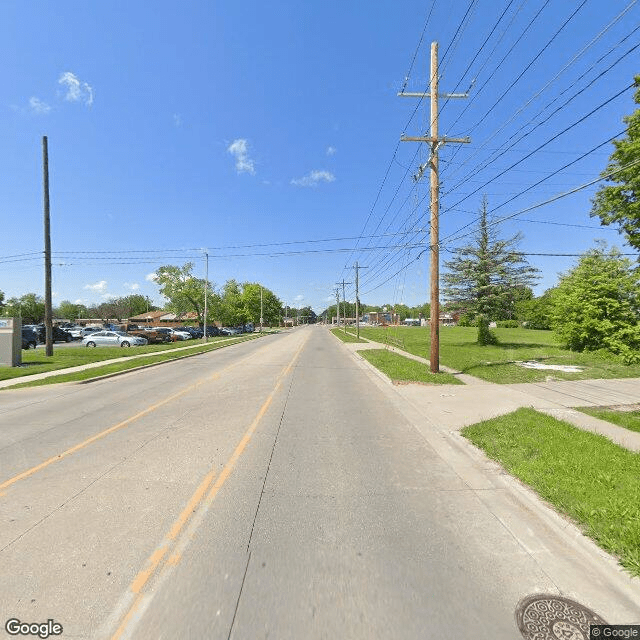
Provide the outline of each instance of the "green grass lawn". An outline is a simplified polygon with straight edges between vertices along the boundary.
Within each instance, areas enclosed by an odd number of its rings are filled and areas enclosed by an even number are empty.
[[[180,342],[157,345],[149,345],[127,349],[119,347],[98,347],[94,348],[74,347],[54,348],[54,355],[50,357],[45,356],[44,346],[40,346],[35,350],[23,351],[23,365],[19,367],[0,367],[0,380],[16,379],[16,385],[6,388],[14,388],[18,386],[33,386],[86,379],[115,372],[122,371],[149,364],[201,353],[246,340],[257,338],[261,334],[250,334],[242,337],[227,337],[211,338],[207,344],[197,341]],[[62,375],[49,377],[41,380],[20,383],[18,379],[33,374],[46,372],[60,370]],[[64,369],[105,360],[105,366],[72,373],[65,374]],[[124,357],[144,354],[145,357],[132,359],[119,363],[108,363],[108,361]],[[180,347],[190,346],[189,349],[180,350]]]
[[[624,365],[619,357],[601,352],[576,353],[562,348],[554,340],[552,332],[519,328],[515,329],[499,328],[494,330],[500,341],[499,345],[482,347],[476,344],[477,332],[476,327],[440,327],[440,364],[491,382],[500,383],[535,382],[551,379],[564,380],[640,377],[640,365]],[[403,343],[405,351],[428,359],[430,352],[430,331],[428,327],[405,327],[373,328],[365,327],[360,330],[361,336],[378,342],[393,344],[397,339]],[[563,364],[584,367],[581,373],[569,373],[553,370],[537,370],[520,367],[514,361],[535,360],[544,364]]]
[[[429,371],[428,365],[384,349],[368,349],[357,352],[365,359],[387,376],[394,382],[398,381],[419,382],[431,384],[461,384],[463,383],[454,376],[446,373],[440,373],[434,374]]]
[[[640,432],[640,410],[628,411],[620,411],[602,408],[582,407],[576,409],[584,413],[592,416],[612,423],[619,426],[633,431]]]
[[[598,435],[582,431],[567,423],[524,407],[511,414],[466,427],[461,433],[508,471],[529,485],[558,510],[572,518],[586,534],[604,549],[619,558],[620,564],[633,576],[640,577],[640,454],[631,452]]]
[[[334,335],[346,343],[366,343],[366,340],[358,339],[355,334],[349,333],[350,332],[345,333],[343,329],[336,328],[331,330]]]

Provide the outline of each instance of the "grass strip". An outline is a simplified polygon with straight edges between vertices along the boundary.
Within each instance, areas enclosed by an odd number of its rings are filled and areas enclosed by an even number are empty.
[[[490,382],[502,384],[554,380],[574,380],[640,377],[640,365],[625,365],[620,357],[604,351],[576,353],[563,348],[555,341],[553,332],[520,328],[498,328],[493,330],[500,341],[498,345],[482,346],[477,344],[477,327],[441,327],[439,332],[440,348],[440,363],[454,369]],[[430,327],[361,327],[360,332],[363,337],[385,344],[402,343],[402,350],[428,359],[430,352]],[[549,369],[545,370],[528,369],[516,364],[524,361],[536,361],[542,364],[559,365],[575,365],[583,368],[580,372],[572,373]]]
[[[441,372],[436,374],[430,372],[427,364],[406,357],[385,349],[368,349],[357,352],[364,358],[388,377],[394,382],[414,382],[430,384],[464,384],[453,375]]]
[[[346,343],[365,343],[368,341],[361,339],[357,338],[356,336],[350,333],[345,333],[344,330],[335,328],[330,331],[341,340]]]
[[[204,342],[194,341],[181,341],[162,344],[153,344],[126,349],[119,347],[102,347],[90,348],[79,346],[54,347],[54,355],[49,357],[45,356],[45,349],[43,345],[35,350],[22,351],[22,367],[0,367],[0,380],[4,380],[64,369],[77,366],[131,356],[136,356],[176,350],[189,350]],[[238,337],[218,337],[206,344],[212,344],[213,342],[238,340]],[[247,334],[242,337],[248,337],[253,334]]]
[[[499,462],[510,473],[529,485],[557,509],[570,517],[601,547],[618,558],[621,565],[633,576],[640,577],[640,455],[620,447],[602,436],[582,431],[566,422],[558,420],[529,408],[523,408],[507,415],[466,427],[461,433],[474,444],[484,450],[488,457]]]
[[[252,339],[257,339],[260,335],[253,335],[239,339],[204,344],[187,350],[176,351],[175,349],[166,350],[140,358],[117,362],[79,371],[54,375],[44,378],[17,383],[3,389],[12,389],[70,382],[84,381],[151,365],[189,357],[212,351]],[[112,351],[111,359],[115,358]],[[118,351],[119,357],[123,355]],[[105,348],[110,350],[113,348]]]
[[[635,432],[640,432],[640,410],[628,411],[621,411],[602,408],[582,407],[576,409],[586,414],[611,423]]]

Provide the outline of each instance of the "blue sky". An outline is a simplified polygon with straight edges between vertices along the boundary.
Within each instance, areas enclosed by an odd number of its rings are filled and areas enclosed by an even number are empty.
[[[484,193],[495,216],[514,216],[498,225],[501,236],[523,232],[522,250],[528,253],[582,253],[599,237],[630,251],[615,230],[600,227],[588,214],[596,185],[517,216],[524,209],[596,179],[606,165],[611,143],[592,150],[625,129],[621,118],[633,110],[632,77],[639,72],[640,8],[638,2],[589,0],[496,0],[340,2],[167,2],[29,2],[5,0],[0,5],[0,150],[0,289],[8,296],[43,292],[41,139],[47,134],[49,142],[54,303],[65,299],[89,304],[136,291],[163,303],[149,275],[163,264],[195,263],[194,274],[204,276],[203,248],[208,248],[210,280],[221,286],[229,278],[263,283],[288,304],[324,309],[338,280],[354,281],[353,263],[368,267],[361,271],[361,300],[370,304],[402,302],[411,305],[429,300],[428,252],[423,252],[428,215],[428,179],[415,184],[411,177],[428,156],[425,145],[399,141],[401,134],[421,135],[429,128],[425,102],[397,97],[397,91],[425,91],[431,41],[439,42],[441,92],[469,92],[469,99],[441,102],[440,135],[471,137],[472,143],[441,148],[441,257],[468,240],[469,224],[474,222]],[[577,258],[531,255],[529,261],[543,271],[537,294],[552,286]]]

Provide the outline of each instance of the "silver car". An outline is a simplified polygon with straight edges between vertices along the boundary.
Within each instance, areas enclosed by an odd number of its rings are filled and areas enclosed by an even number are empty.
[[[76,326],[68,328],[65,330],[71,335],[74,340],[79,340],[83,338],[85,334],[84,328],[79,326]]]
[[[134,346],[139,346],[146,345],[148,342],[146,338],[128,335],[127,333],[120,331],[106,331],[101,331],[95,332],[83,338],[83,345],[87,347],[106,346],[118,346],[124,348]]]

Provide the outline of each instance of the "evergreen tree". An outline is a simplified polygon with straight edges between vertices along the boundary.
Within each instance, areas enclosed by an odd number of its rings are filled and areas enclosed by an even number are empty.
[[[498,238],[496,225],[492,225],[488,219],[486,197],[483,201],[477,230],[471,244],[454,250],[454,258],[444,263],[446,271],[443,276],[443,293],[449,308],[462,311],[475,317],[480,315],[489,320],[495,320],[514,317],[515,303],[528,295],[527,289],[538,279],[539,270],[531,266],[516,248],[523,236],[519,233],[507,239]]]

